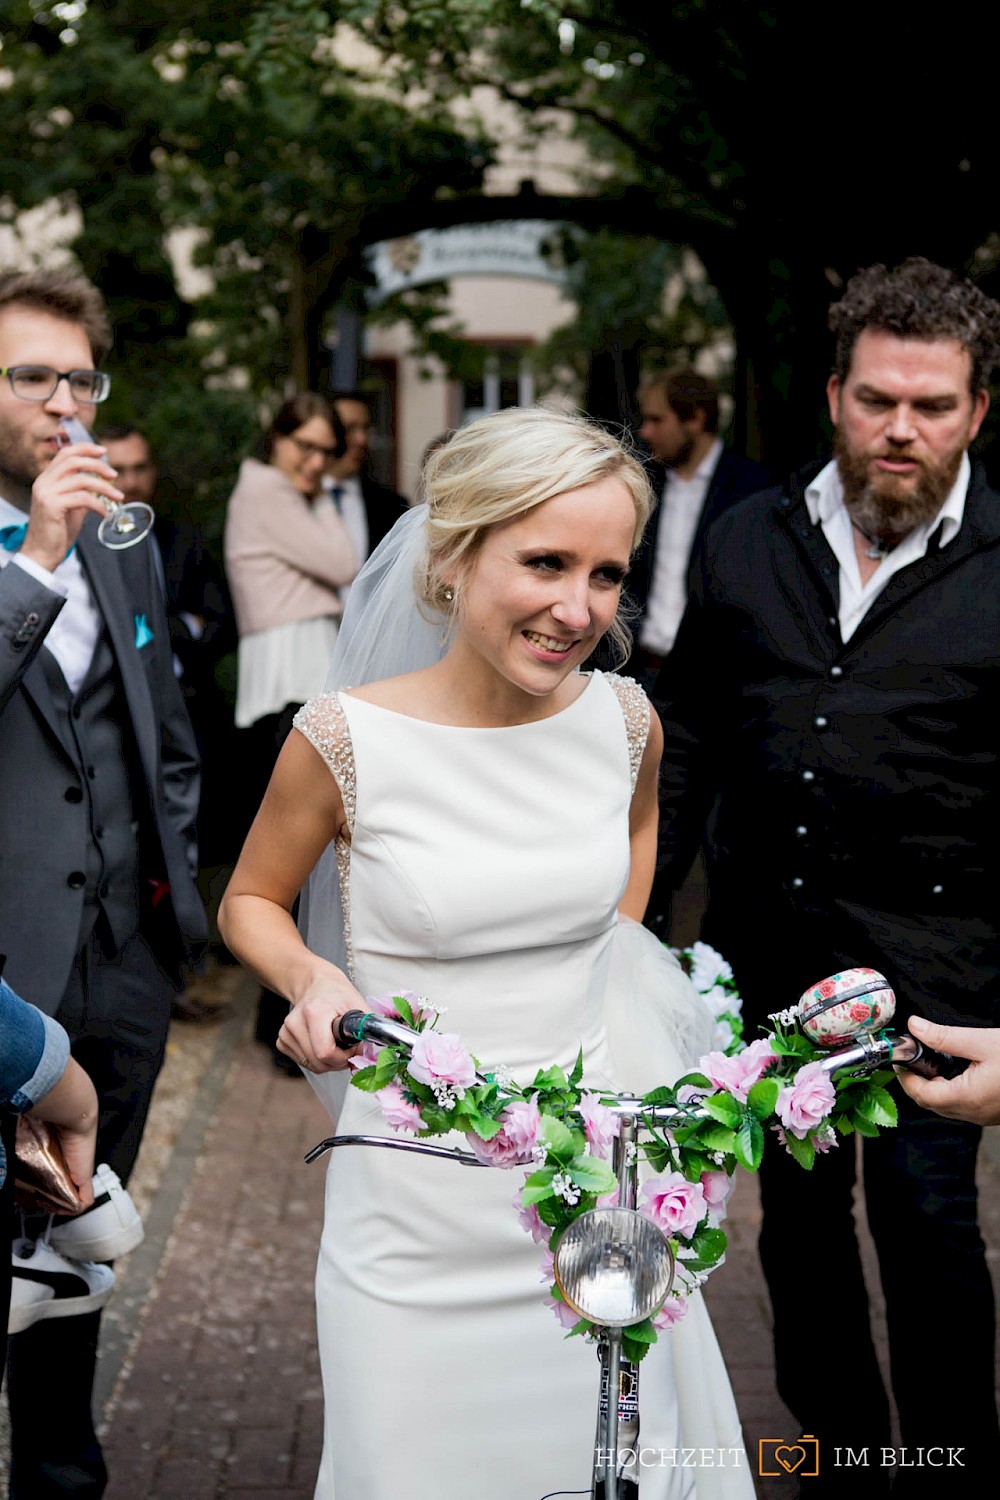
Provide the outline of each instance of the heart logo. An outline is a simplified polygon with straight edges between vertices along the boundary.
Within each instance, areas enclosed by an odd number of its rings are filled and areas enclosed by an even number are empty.
[[[804,1463],[807,1457],[806,1449],[799,1445],[790,1445],[775,1448],[773,1457],[787,1473],[792,1474]]]

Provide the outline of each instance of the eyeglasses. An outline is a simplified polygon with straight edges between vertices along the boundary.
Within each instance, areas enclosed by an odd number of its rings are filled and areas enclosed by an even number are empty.
[[[0,374],[9,380],[12,394],[20,399],[32,401],[48,401],[55,393],[61,380],[67,381],[72,399],[82,403],[99,403],[104,401],[110,392],[111,378],[105,371],[81,369],[60,372],[51,367],[35,365],[18,365],[0,369]]]
[[[337,448],[322,445],[290,435],[292,441],[298,448],[305,458],[321,456],[325,459],[332,459],[340,456]]]

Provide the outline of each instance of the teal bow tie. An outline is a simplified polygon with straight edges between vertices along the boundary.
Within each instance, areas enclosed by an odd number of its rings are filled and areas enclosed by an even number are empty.
[[[23,545],[28,527],[26,522],[0,527],[0,545],[5,550],[11,553],[19,551]],[[75,542],[66,552],[64,560],[68,559],[75,549]]]
[[[23,544],[27,529],[27,523],[13,524],[0,527],[0,544],[7,552],[18,552]]]

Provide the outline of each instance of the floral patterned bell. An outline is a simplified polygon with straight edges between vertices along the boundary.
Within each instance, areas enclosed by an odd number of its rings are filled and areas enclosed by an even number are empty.
[[[803,993],[796,1008],[799,1025],[807,1037],[818,1047],[839,1047],[858,1035],[879,1031],[890,1023],[895,1013],[895,995],[885,976],[871,968],[859,967],[847,969],[826,978]]]

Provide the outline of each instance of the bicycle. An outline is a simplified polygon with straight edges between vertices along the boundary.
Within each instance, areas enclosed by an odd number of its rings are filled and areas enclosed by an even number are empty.
[[[639,1132],[691,1120],[691,1111],[672,1106],[650,1105],[630,1094],[601,1094],[601,1102],[619,1117],[619,1132],[613,1143],[612,1169],[617,1181],[617,1206],[589,1209],[564,1230],[555,1248],[555,1279],[565,1302],[595,1327],[600,1368],[599,1402],[590,1494],[593,1500],[637,1500],[639,1462],[639,1366],[624,1356],[622,1330],[657,1314],[670,1294],[676,1270],[674,1254],[663,1230],[637,1209]],[[905,1032],[898,1037],[857,1036],[851,1044],[831,1052],[821,1065],[829,1074],[846,1070],[863,1075],[896,1062],[932,1076],[947,1070],[950,1061],[931,1051]],[[491,1168],[494,1164],[458,1147],[444,1147],[425,1140],[377,1135],[345,1135],[326,1138],[305,1156],[309,1164],[329,1150],[348,1145],[403,1151],[446,1159],[470,1168]],[[362,1042],[402,1047],[408,1054],[421,1033],[398,1021],[354,1010],[342,1016],[335,1029],[337,1044],[345,1049]]]

